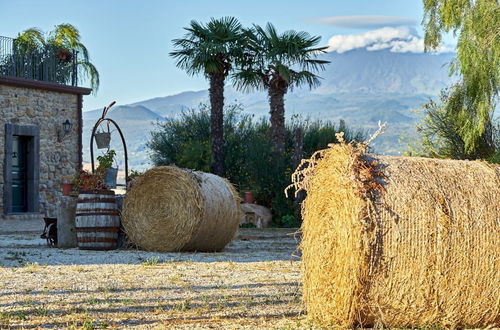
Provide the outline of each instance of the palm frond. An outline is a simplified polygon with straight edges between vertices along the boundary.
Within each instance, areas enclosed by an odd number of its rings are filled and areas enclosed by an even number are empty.
[[[240,70],[232,74],[231,79],[235,88],[241,91],[248,92],[256,90],[263,90],[265,87],[263,83],[263,76],[262,72],[250,69],[245,70]]]
[[[92,88],[92,92],[94,95],[97,93],[100,83],[100,79],[99,74],[97,69],[90,61],[86,60],[81,60],[77,62],[79,71],[79,73],[83,75],[85,78],[90,80],[90,87]]]
[[[19,51],[24,52],[32,51],[36,49],[40,49],[44,47],[45,43],[45,39],[42,31],[38,28],[33,27],[25,30],[16,37],[14,42]]]
[[[202,73],[209,74],[219,72],[226,76],[232,68],[234,62],[238,61],[243,55],[242,39],[244,35],[242,27],[238,20],[233,17],[223,17],[218,19],[212,18],[207,24],[203,24],[196,21],[191,21],[189,26],[184,28],[187,32],[183,38],[172,40],[174,51],[170,52],[170,56],[175,59],[176,66],[184,70],[190,75],[194,75]]]
[[[244,31],[246,38],[245,48],[248,53],[247,58],[241,65],[241,71],[249,71],[259,72],[261,76],[260,80],[264,86],[266,81],[283,82],[288,86],[293,87],[297,87],[301,85],[306,85],[311,88],[320,85],[320,79],[315,73],[324,70],[329,61],[317,58],[320,55],[326,52],[327,46],[318,46],[320,40],[320,36],[311,36],[308,32],[289,30],[280,34],[277,30],[271,23],[267,23],[264,28],[256,24],[250,29]],[[240,88],[247,87],[248,83],[245,81],[239,83],[235,81],[235,87]],[[234,76],[235,79],[243,79],[246,75],[242,73]],[[262,79],[262,74],[268,77]]]
[[[48,40],[49,43],[57,47],[64,47],[70,49],[74,49],[81,45],[80,40],[80,34],[77,28],[70,24],[65,23],[63,24],[56,25],[54,30],[50,34]]]

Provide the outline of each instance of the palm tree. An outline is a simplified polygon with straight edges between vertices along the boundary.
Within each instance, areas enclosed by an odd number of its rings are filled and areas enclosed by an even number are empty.
[[[285,147],[285,94],[294,87],[306,85],[310,88],[320,85],[320,78],[314,73],[322,70],[329,61],[317,59],[318,55],[325,52],[327,47],[316,47],[320,40],[319,36],[311,36],[306,32],[299,32],[292,30],[279,34],[271,23],[268,23],[265,28],[256,25],[251,29],[245,29],[245,36],[246,46],[245,59],[239,69],[233,76],[236,88],[242,90],[262,89],[267,90],[270,106],[271,126],[273,146],[278,154],[283,154]]]
[[[209,81],[209,94],[211,110],[211,125],[212,151],[214,159],[212,167],[212,172],[218,175],[224,175],[224,159],[223,146],[224,142],[223,129],[224,87],[225,80],[231,72],[234,63],[239,61],[243,52],[242,43],[242,26],[235,17],[224,17],[219,19],[212,18],[206,25],[193,20],[188,27],[184,28],[187,32],[183,39],[173,39],[175,50],[169,54],[176,60],[176,65],[191,75],[204,74]]]
[[[77,60],[76,62],[79,74],[90,80],[90,86],[95,94],[99,86],[99,74],[96,68],[90,61],[88,50],[80,41],[81,36],[77,28],[70,24],[61,24],[54,27],[56,28],[50,32],[46,38],[44,33],[39,28],[31,28],[24,31],[18,35],[14,42],[15,46],[17,52],[25,55],[30,53],[37,52],[43,53],[50,49],[56,52],[55,56],[59,57],[62,62],[69,62],[70,57],[77,53]],[[71,78],[71,66],[58,65],[58,79],[60,83],[67,83]]]

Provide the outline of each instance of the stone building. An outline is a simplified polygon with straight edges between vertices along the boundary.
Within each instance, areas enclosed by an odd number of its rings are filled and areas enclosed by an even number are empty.
[[[83,95],[88,95],[92,90],[62,83],[33,79],[38,77],[21,77],[10,75],[5,70],[0,72],[0,170],[1,174],[0,179],[0,230],[7,231],[11,228],[18,230],[31,230],[43,228],[43,216],[53,216],[56,211],[57,196],[61,195],[61,183],[70,180],[82,165],[82,103]]]

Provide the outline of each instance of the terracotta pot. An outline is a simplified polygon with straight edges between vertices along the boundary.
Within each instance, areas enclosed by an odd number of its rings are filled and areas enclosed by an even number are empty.
[[[247,203],[253,204],[255,201],[254,197],[252,192],[244,192],[244,202]]]
[[[63,183],[62,185],[61,183],[62,190],[62,194],[65,196],[69,196],[73,189],[73,184],[69,183]]]

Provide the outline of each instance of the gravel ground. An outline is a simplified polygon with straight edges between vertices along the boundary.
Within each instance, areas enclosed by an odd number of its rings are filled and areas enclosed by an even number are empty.
[[[302,314],[301,295],[299,284],[300,274],[299,258],[296,254],[297,240],[292,230],[252,229],[242,229],[238,237],[222,253],[158,253],[135,250],[118,250],[106,252],[48,248],[35,234],[0,235],[0,328],[167,328],[194,329],[202,328],[231,329],[257,329],[268,328],[287,329],[308,327]]]

